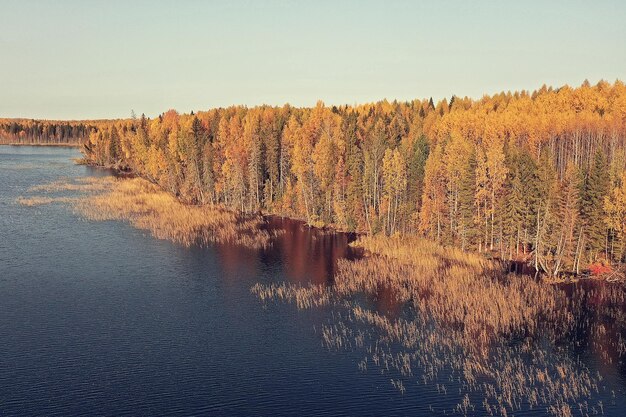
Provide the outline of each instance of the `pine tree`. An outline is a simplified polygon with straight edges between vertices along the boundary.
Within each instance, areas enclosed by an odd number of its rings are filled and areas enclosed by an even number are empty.
[[[602,151],[597,151],[590,170],[588,174],[583,180],[581,194],[581,218],[583,222],[584,232],[589,261],[593,262],[601,255],[606,248],[607,230],[605,222],[604,204],[604,200],[609,191],[609,178],[608,165],[606,157]]]
[[[363,226],[362,203],[362,197],[363,155],[358,143],[357,130],[357,113],[351,112],[344,120],[342,124],[342,129],[346,144],[346,174],[347,178],[346,203],[346,222],[349,230],[355,230]]]
[[[108,155],[109,153],[109,164],[116,164],[119,162],[120,152],[119,153],[120,145],[120,139],[117,128],[116,129],[114,125],[111,130],[109,146]]]
[[[509,248],[509,259],[519,255],[520,243],[522,236],[522,226],[525,215],[525,197],[528,193],[528,189],[522,182],[520,166],[515,166],[510,168],[510,173],[507,177],[503,202],[503,209],[501,214],[503,225],[503,233],[506,243]]]
[[[558,203],[558,217],[560,226],[558,232],[558,241],[556,249],[556,258],[555,273],[558,274],[565,267],[570,265],[572,272],[576,272],[576,260],[578,240],[580,227],[578,209],[579,205],[578,170],[574,164],[569,163],[564,176],[559,186]]]
[[[421,210],[424,185],[425,170],[426,162],[430,152],[428,140],[425,135],[419,134],[418,138],[413,142],[408,152],[407,170],[408,182],[408,192],[407,199],[410,203],[408,209],[412,212],[418,212]]]
[[[607,214],[606,223],[611,232],[612,242],[610,253],[615,261],[622,262],[626,253],[626,170],[621,175],[611,191],[605,198],[604,203],[604,207]]]
[[[476,152],[473,148],[465,165],[461,179],[459,190],[459,210],[460,218],[459,231],[461,239],[461,247],[463,250],[476,249],[476,242],[479,232],[475,224],[476,213],[475,212],[475,192],[477,179],[476,174],[477,165]]]

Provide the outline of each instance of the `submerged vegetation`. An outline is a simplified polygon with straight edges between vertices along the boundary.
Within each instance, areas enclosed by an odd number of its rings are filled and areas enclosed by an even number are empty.
[[[70,203],[76,212],[91,220],[101,221],[108,220],[123,220],[140,229],[149,231],[156,238],[169,240],[187,246],[194,244],[205,245],[211,243],[235,244],[255,248],[261,248],[270,244],[270,234],[261,226],[262,220],[261,216],[238,214],[218,207],[186,205],[182,203],[170,194],[141,178],[124,178],[101,177],[97,178],[82,178],[75,181],[59,181],[34,187],[28,190],[32,193],[54,193],[71,191],[87,193],[79,196],[70,197],[66,196],[37,195],[19,198],[17,202],[23,205],[32,206],[57,202]]]
[[[151,120],[144,117],[111,123],[93,131],[84,147],[86,163],[128,169],[156,183],[187,203],[220,205],[243,213],[263,212],[301,218],[313,225],[331,225],[340,229],[392,235],[397,233],[427,237],[438,243],[517,262],[523,262],[548,275],[579,274],[598,264],[623,264],[626,248],[626,87],[622,82],[600,82],[593,86],[587,82],[575,89],[568,86],[496,94],[476,100],[454,96],[436,103],[432,99],[407,102],[382,102],[352,106],[326,106],[321,102],[313,108],[236,106],[183,115],[171,110]]]
[[[512,415],[519,411],[539,408],[558,416],[585,415],[600,411],[604,406],[600,398],[611,396],[602,382],[602,376],[591,371],[576,358],[575,352],[584,347],[599,351],[605,362],[622,362],[626,353],[626,290],[622,285],[599,284],[590,289],[580,286],[569,296],[558,286],[546,285],[529,276],[505,274],[498,263],[451,248],[445,248],[420,238],[402,239],[378,236],[361,238],[355,244],[367,250],[371,255],[355,261],[340,260],[333,286],[255,285],[251,290],[263,301],[281,300],[295,303],[300,308],[326,307],[334,309],[333,320],[321,329],[322,342],[330,349],[356,349],[365,355],[358,365],[360,370],[387,373],[393,386],[406,395],[410,395],[414,384],[428,384],[442,395],[459,399],[455,410],[432,409],[438,412],[455,412],[464,415]],[[367,300],[385,300],[386,308],[380,311]],[[586,303],[589,298],[600,304],[597,311],[590,312]],[[585,341],[578,337],[581,332],[587,335]],[[610,330],[605,320],[609,316]]]
[[[58,197],[36,196],[32,196],[30,197],[19,197],[17,200],[18,203],[22,205],[32,207],[39,206],[47,204],[56,203],[71,203],[75,201],[75,199],[70,197]]]

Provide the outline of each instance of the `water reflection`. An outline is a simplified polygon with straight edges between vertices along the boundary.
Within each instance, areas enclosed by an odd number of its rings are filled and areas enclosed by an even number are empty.
[[[301,221],[275,216],[266,216],[264,226],[272,235],[272,244],[266,248],[257,250],[235,245],[224,244],[216,245],[214,250],[218,252],[222,267],[227,274],[235,277],[238,273],[263,275],[262,268],[271,273],[280,271],[288,283],[302,285],[314,284],[327,286],[332,284],[339,259],[356,259],[362,255],[362,251],[348,245],[357,237],[354,233],[331,232],[309,227]]]
[[[264,251],[261,255],[262,261],[268,265],[274,264],[278,261],[283,264],[288,278],[291,283],[326,285],[331,285],[337,266],[337,261],[344,258],[353,259],[360,256],[361,252],[349,246],[350,242],[354,240],[356,236],[350,233],[330,232],[308,227],[304,222],[275,216],[266,217],[268,230],[277,232],[272,247]]]

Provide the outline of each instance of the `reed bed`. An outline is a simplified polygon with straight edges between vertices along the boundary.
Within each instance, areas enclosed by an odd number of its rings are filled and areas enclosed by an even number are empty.
[[[17,198],[16,202],[24,206],[33,207],[38,206],[55,203],[72,203],[76,200],[74,198],[66,197],[56,197],[38,196],[24,197],[22,196]]]
[[[27,192],[34,193],[40,192],[47,193],[51,193],[68,191],[85,192],[102,192],[110,190],[117,180],[113,177],[85,177],[72,180],[68,179],[62,179],[49,183],[37,185],[29,188]]]
[[[33,187],[28,192],[46,194],[75,192],[79,194],[74,197],[41,195],[18,198],[20,204],[31,206],[56,202],[70,203],[75,212],[91,220],[97,221],[116,220],[126,221],[137,228],[148,231],[156,238],[169,240],[185,246],[219,243],[239,245],[256,249],[266,247],[270,244],[270,233],[264,230],[262,217],[255,215],[240,215],[216,206],[196,206],[184,204],[157,186],[141,178],[88,177],[75,180],[61,180]]]
[[[619,363],[626,354],[626,337],[622,337],[626,328],[626,293],[624,287],[605,283],[590,288],[576,287],[569,296],[561,287],[539,282],[532,277],[505,274],[500,264],[453,248],[445,248],[419,238],[366,237],[358,240],[353,244],[366,250],[369,255],[356,261],[340,260],[333,287],[275,285],[265,286],[257,284],[252,290],[264,303],[272,300],[293,302],[300,308],[334,306],[333,320],[321,328],[322,343],[329,349],[362,349],[364,356],[357,366],[364,372],[373,368],[390,375],[390,384],[404,395],[410,395],[412,384],[433,385],[441,395],[457,399],[456,408],[436,411],[464,415],[512,415],[521,410],[539,409],[556,416],[586,415],[605,408],[600,397],[608,395],[601,376],[592,372],[571,353],[584,343],[574,336],[583,329],[589,336],[585,341],[587,349],[598,352],[606,363]],[[391,295],[392,300],[409,312],[398,317],[363,307],[358,295],[378,299],[382,291]],[[589,314],[590,303],[597,308]]]
[[[243,216],[218,207],[186,205],[155,185],[141,178],[117,179],[111,188],[105,192],[79,201],[75,206],[76,210],[89,219],[98,221],[109,220],[123,220],[140,229],[150,231],[154,237],[173,241],[186,246],[197,244],[222,243],[240,245],[253,248],[261,248],[267,246],[270,241],[269,233],[261,229],[262,218],[258,216]]]
[[[281,284],[271,284],[267,286],[259,284],[254,285],[250,291],[257,296],[262,301],[276,300],[288,302],[295,302],[297,306],[301,309],[324,306],[328,304],[330,300],[330,293],[324,288],[320,286],[304,287],[291,286],[283,283]]]

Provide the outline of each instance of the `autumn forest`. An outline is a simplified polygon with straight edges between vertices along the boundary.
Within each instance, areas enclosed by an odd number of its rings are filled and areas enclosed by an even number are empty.
[[[543,87],[535,91],[504,92],[476,100],[454,96],[435,103],[432,99],[403,102],[381,102],[351,106],[325,106],[321,101],[314,108],[236,106],[180,115],[172,109],[151,120],[143,116],[124,120],[66,124],[50,127],[49,122],[0,122],[3,137],[47,139],[44,133],[52,129],[54,138],[83,143],[86,162],[133,172],[157,184],[189,204],[218,205],[243,213],[261,212],[302,219],[312,225],[375,234],[422,235],[440,243],[502,259],[523,262],[548,275],[579,273],[592,264],[623,263],[626,252],[626,87],[621,81],[592,84],[585,82],[579,87]]]
[[[32,144],[61,145],[78,145],[88,139],[91,132],[97,129],[104,124],[111,121],[102,120],[96,121],[45,121],[30,119],[4,119],[0,118],[0,144],[20,144],[27,145]]]

